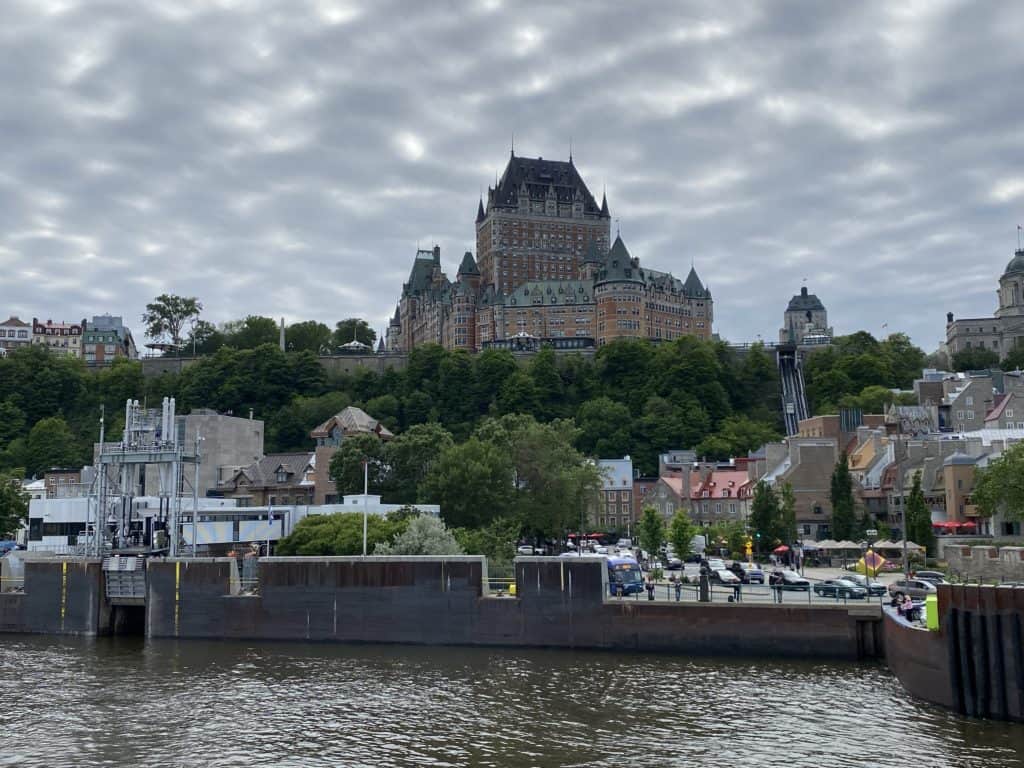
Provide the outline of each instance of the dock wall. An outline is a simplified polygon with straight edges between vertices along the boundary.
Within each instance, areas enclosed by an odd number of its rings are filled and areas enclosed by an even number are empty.
[[[856,609],[830,606],[705,605],[606,600],[606,578],[602,562],[520,557],[516,563],[517,597],[495,597],[484,594],[485,560],[478,557],[428,558],[371,557],[367,558],[265,558],[260,561],[259,594],[238,594],[230,585],[232,562],[226,559],[154,560],[148,565],[147,636],[160,637],[583,648],[686,653],[704,655],[740,655],[808,658],[880,658],[884,653],[878,608],[867,606]]]
[[[36,633],[68,635],[94,635],[102,633],[110,621],[110,609],[104,598],[100,559],[75,558],[30,562],[25,563],[24,592],[0,592],[0,632]]]
[[[1024,722],[1024,589],[1006,586],[992,587],[940,585],[938,593],[939,630],[933,632],[908,626],[887,614],[884,625],[888,664],[904,686],[915,696],[969,716]]]

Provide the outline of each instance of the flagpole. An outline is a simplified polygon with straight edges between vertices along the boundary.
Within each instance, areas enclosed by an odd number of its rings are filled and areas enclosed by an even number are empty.
[[[367,505],[368,483],[368,460],[363,460],[364,474],[363,514],[363,556],[367,556]]]

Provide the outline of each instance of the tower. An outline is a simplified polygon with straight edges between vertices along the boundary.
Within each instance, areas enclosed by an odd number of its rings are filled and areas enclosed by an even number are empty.
[[[527,281],[551,279],[576,279],[591,243],[595,243],[602,254],[607,251],[610,240],[610,217],[606,199],[600,207],[572,162],[519,157],[512,153],[503,173],[493,188],[488,189],[486,206],[480,200],[476,217],[477,257],[481,287],[493,286],[497,293],[506,294]]]

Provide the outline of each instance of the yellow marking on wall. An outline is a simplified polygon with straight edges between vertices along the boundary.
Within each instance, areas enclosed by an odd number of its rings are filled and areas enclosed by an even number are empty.
[[[175,563],[175,605],[174,618],[175,636],[179,636],[180,618],[180,580],[181,562],[179,561]]]
[[[60,607],[61,630],[63,631],[65,626],[66,607],[67,597],[67,570],[68,564],[66,560],[62,562],[61,602]]]

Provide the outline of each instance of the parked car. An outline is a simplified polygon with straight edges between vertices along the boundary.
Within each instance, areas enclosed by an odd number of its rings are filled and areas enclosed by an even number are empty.
[[[726,570],[726,566],[723,560],[717,558],[713,558],[708,560],[708,567],[710,571]]]
[[[890,584],[888,588],[889,594],[894,597],[901,598],[907,595],[914,599],[925,599],[928,595],[937,593],[937,587],[932,583],[922,579],[900,579]]]
[[[667,570],[681,570],[683,566],[682,560],[677,557],[673,557],[668,560],[667,566]]]
[[[600,545],[595,548],[595,554],[608,554],[608,547],[606,546]]]
[[[709,577],[712,582],[719,583],[725,586],[731,587],[743,582],[730,570],[724,568],[717,570],[710,570]]]
[[[18,549],[17,541],[13,540],[4,540],[0,542],[0,556],[4,555],[8,552],[12,550]]]
[[[802,577],[797,573],[792,571],[781,571],[782,579],[782,589],[789,591],[810,591],[811,587],[810,581]]]
[[[729,565],[729,569],[739,577],[744,584],[753,583],[765,584],[765,575],[758,565],[738,560]]]
[[[937,585],[940,584],[949,583],[944,574],[937,571],[914,571],[914,578],[930,582]]]
[[[866,576],[859,574],[844,575],[844,579],[852,582],[858,586],[866,589],[869,596],[881,596],[886,594],[886,586],[880,582],[874,581],[870,581]]]
[[[812,586],[814,593],[820,596],[831,597],[839,597],[855,599],[864,599],[867,595],[867,590],[851,581],[844,579],[826,579]]]

